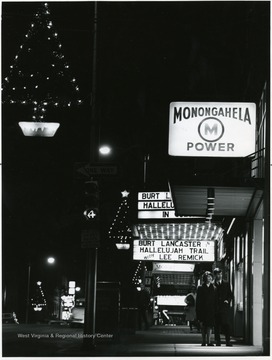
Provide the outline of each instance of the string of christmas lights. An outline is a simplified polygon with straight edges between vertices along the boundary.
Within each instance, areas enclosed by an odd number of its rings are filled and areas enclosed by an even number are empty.
[[[140,285],[138,284],[142,283],[143,273],[148,270],[147,269],[146,265],[141,261],[139,261],[136,269],[132,279],[132,283],[136,285]]]
[[[74,105],[81,105],[82,101],[79,97],[79,87],[75,79],[71,74],[69,65],[64,56],[58,34],[52,23],[50,11],[47,3],[43,3],[35,15],[28,32],[25,34],[23,43],[20,46],[13,63],[10,67],[8,76],[5,77],[2,88],[3,94],[3,103],[27,105],[32,106],[33,110],[32,121],[43,121],[48,107],[68,107]]]
[[[110,227],[109,232],[109,239],[114,240],[116,244],[117,243],[124,244],[128,244],[132,238],[132,234],[131,223],[129,217],[129,211],[130,207],[128,203],[128,198],[129,192],[125,191],[122,192],[122,200],[112,224]]]

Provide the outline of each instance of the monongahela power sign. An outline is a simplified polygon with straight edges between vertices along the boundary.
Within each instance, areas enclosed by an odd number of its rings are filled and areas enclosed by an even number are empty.
[[[255,152],[255,147],[256,107],[255,103],[224,103],[210,102],[206,103],[194,102],[171,102],[170,107],[169,130],[169,144],[168,151],[169,155],[176,156],[213,157],[242,157],[247,156]]]

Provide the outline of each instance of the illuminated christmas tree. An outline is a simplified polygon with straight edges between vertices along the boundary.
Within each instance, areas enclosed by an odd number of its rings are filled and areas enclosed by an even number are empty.
[[[32,306],[34,311],[40,311],[46,307],[47,305],[47,304],[43,290],[41,286],[41,282],[37,282],[37,286],[35,290],[35,295],[31,300],[32,303],[31,304]]]
[[[38,123],[45,121],[47,110],[60,107],[69,107],[73,105],[80,105],[82,102],[79,97],[79,88],[74,77],[71,75],[69,65],[64,56],[57,32],[50,18],[50,12],[47,3],[43,3],[35,15],[30,27],[24,38],[14,59],[14,63],[10,67],[9,74],[4,78],[3,89],[3,101],[4,103],[28,106],[32,112],[32,117],[30,121]]]
[[[110,228],[109,233],[109,238],[115,241],[117,248],[120,249],[126,250],[130,248],[130,242],[132,238],[132,232],[131,225],[130,216],[129,212],[130,208],[128,201],[128,197],[129,193],[126,190],[122,192],[122,200],[120,205],[118,209],[114,220]]]

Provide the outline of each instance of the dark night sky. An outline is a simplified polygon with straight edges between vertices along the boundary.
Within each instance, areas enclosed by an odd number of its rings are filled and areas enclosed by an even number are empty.
[[[108,142],[117,149],[117,155],[109,161],[122,164],[124,177],[105,184],[104,202],[107,209],[107,222],[111,221],[120,200],[118,192],[126,187],[136,190],[142,186],[142,160],[145,153],[150,153],[150,185],[154,187],[167,184],[167,169],[168,114],[170,101],[209,101],[258,102],[265,81],[268,77],[269,51],[269,29],[270,1],[154,2],[104,2],[98,2],[97,63],[97,118],[100,130],[100,143]],[[76,224],[75,205],[78,187],[73,174],[74,163],[89,161],[91,109],[90,105],[92,76],[92,39],[94,2],[48,2],[53,22],[63,46],[63,51],[78,82],[81,96],[84,102],[82,107],[68,110],[61,109],[58,114],[61,125],[55,137],[51,139],[24,137],[17,123],[20,119],[21,110],[8,104],[2,107],[3,207],[3,256],[4,274],[16,265],[19,273],[23,270],[30,252],[36,259],[50,253],[60,255],[64,252],[63,263],[71,274],[83,270],[82,253],[80,246],[80,227]],[[35,2],[2,2],[2,73],[5,77],[39,4]]]

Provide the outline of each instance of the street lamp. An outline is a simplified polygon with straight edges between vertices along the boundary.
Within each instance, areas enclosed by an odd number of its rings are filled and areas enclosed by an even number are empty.
[[[104,146],[100,146],[99,151],[100,154],[104,156],[108,155],[110,154],[112,150],[110,146],[106,145],[102,145]]]
[[[26,314],[25,323],[27,324],[29,320],[29,316],[30,298],[30,289],[31,277],[31,273],[32,265],[30,261],[28,264],[28,270],[27,287],[26,310]],[[55,263],[55,258],[53,257],[48,257],[47,259],[47,263],[51,264]],[[39,280],[37,283],[38,286],[42,284],[41,283]]]
[[[87,336],[83,338],[83,348],[95,349],[95,337],[88,338],[89,334],[95,334],[96,308],[97,276],[98,246],[87,248],[86,257],[85,291],[85,303],[84,326],[83,334]],[[91,118],[90,141],[90,163],[95,162],[97,157],[96,152],[97,151],[95,134],[97,118],[96,117],[96,85],[97,45],[97,26],[98,16],[97,1],[94,1],[94,8],[93,31],[93,52],[92,75],[92,97]]]
[[[54,264],[55,262],[55,258],[53,257],[49,257],[48,259],[47,257],[47,262],[50,264]]]
[[[111,227],[109,234],[110,234],[110,238],[115,239],[116,241],[115,245],[118,250],[129,250],[130,248],[130,244],[126,241],[131,237],[127,234],[129,231],[129,226],[128,226],[120,231],[120,229],[117,235],[113,235],[112,233],[114,226],[114,224],[117,219],[115,219],[114,222]],[[127,206],[126,201],[127,196],[128,198],[129,192],[125,190],[122,193],[122,197],[125,198],[118,210],[117,215],[121,212],[123,212],[122,213],[123,218],[126,211],[122,210],[123,208]],[[99,153],[103,155],[103,156],[107,156],[111,154],[112,150],[112,148],[108,145],[103,145],[99,147]],[[144,158],[143,180],[145,187],[146,181],[147,167],[147,163],[149,159],[149,155],[145,155]],[[126,149],[122,149],[124,153],[125,152],[129,150],[134,148],[135,147],[130,147]],[[122,217],[121,223],[123,221]]]
[[[132,150],[140,150],[144,151],[143,147],[141,145],[137,144],[131,146],[127,148],[117,147],[112,148],[110,145],[104,144],[99,147],[99,156],[102,155],[102,157],[106,157],[111,155],[115,153],[115,157],[116,155],[115,151],[120,151],[124,154],[127,153]],[[150,154],[148,153],[143,153],[143,184],[144,188],[146,188],[147,176],[147,171],[148,165],[150,158]]]

